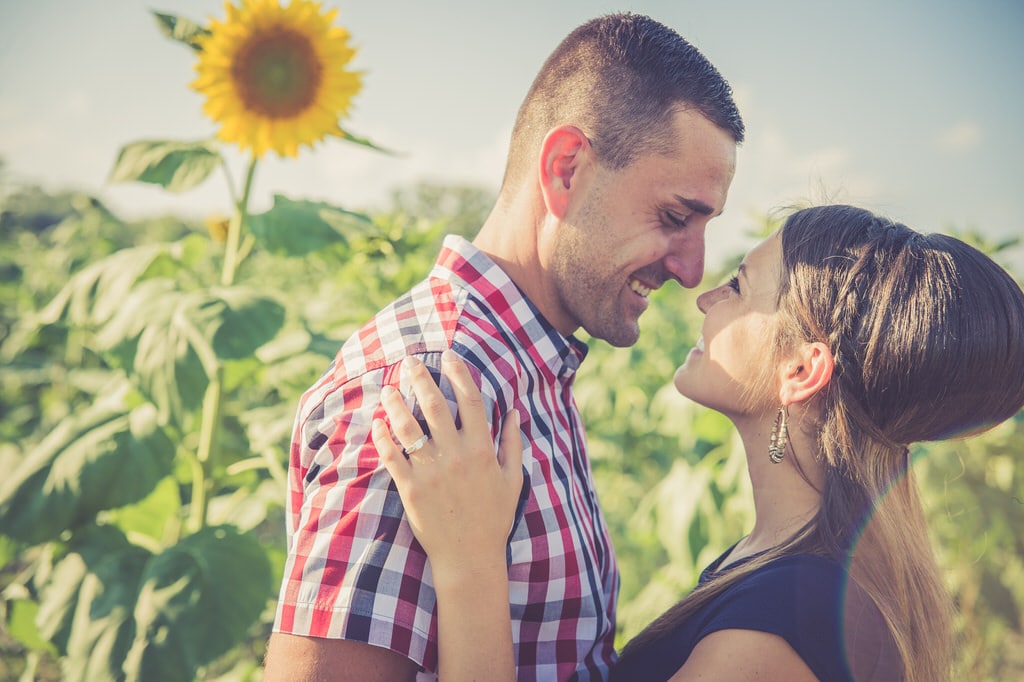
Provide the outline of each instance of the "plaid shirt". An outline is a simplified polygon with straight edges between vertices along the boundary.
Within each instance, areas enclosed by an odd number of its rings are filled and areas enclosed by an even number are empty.
[[[437,618],[430,565],[405,520],[401,501],[371,442],[371,420],[384,414],[378,398],[383,384],[399,387],[407,396],[398,368],[403,357],[417,353],[439,380],[440,353],[450,346],[466,359],[480,384],[496,439],[503,416],[518,407],[524,441],[524,490],[507,550],[514,641],[519,680],[604,680],[614,659],[614,611],[619,579],[610,540],[594,491],[582,424],[570,388],[587,348],[578,339],[563,337],[547,323],[502,270],[465,239],[449,236],[429,277],[385,309],[346,342],[328,371],[301,399],[291,448],[288,500],[288,553],[274,630],[299,635],[354,640],[388,648],[417,662],[426,672],[419,677],[432,680],[437,667]],[[455,410],[450,385],[441,383]]]

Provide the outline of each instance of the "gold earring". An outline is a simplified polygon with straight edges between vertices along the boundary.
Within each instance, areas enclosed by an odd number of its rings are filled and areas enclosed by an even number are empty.
[[[772,463],[777,464],[783,461],[788,443],[788,426],[787,422],[788,414],[784,406],[781,406],[778,411],[770,437],[768,452]]]

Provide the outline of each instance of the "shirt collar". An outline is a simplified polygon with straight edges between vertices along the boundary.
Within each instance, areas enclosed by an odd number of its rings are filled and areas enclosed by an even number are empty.
[[[504,271],[487,255],[466,239],[457,235],[449,235],[444,238],[443,246],[430,276],[456,282],[475,293],[494,313],[496,321],[506,328],[521,345],[556,376],[565,378],[573,376],[588,352],[588,346],[574,336],[565,337],[554,328]]]

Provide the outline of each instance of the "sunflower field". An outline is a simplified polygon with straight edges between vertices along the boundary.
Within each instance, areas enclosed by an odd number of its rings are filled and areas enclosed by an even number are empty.
[[[248,208],[260,159],[270,153],[289,157],[330,137],[384,151],[340,126],[361,76],[348,70],[348,36],[316,2],[245,0],[205,27],[181,17],[156,13],[159,30],[192,52],[206,112],[219,126],[216,140],[128,142],[112,159],[112,182],[148,182],[176,192],[190,189],[226,167],[221,145],[237,146],[247,158],[228,218],[199,221],[170,216],[126,222],[93,196],[15,184],[0,170],[0,579],[0,680],[258,680],[285,559],[285,469],[297,398],[324,370],[345,338],[380,308],[427,274],[446,232],[473,236],[495,198],[487,189],[425,185],[397,190],[388,206],[355,210],[278,194],[262,214]],[[726,419],[683,400],[670,385],[674,370],[698,335],[700,320],[693,291],[667,287],[653,295],[638,344],[622,350],[594,341],[574,387],[587,430],[593,469],[620,563],[619,646],[695,584],[699,570],[750,528],[752,509],[742,454]],[[978,438],[920,448],[914,458],[941,564],[957,604],[957,680],[1024,680],[1024,413]],[[1013,244],[984,242],[977,234],[959,234],[1000,259]],[[775,226],[768,219],[750,224],[751,235],[764,235]],[[743,254],[737,253],[708,283],[724,278]]]
[[[225,250],[222,231],[172,217],[125,223],[93,197],[80,194],[50,195],[36,188],[0,187],[0,349],[4,367],[0,381],[0,572],[0,680],[37,679],[258,680],[284,559],[284,471],[297,396],[321,373],[344,338],[380,307],[427,273],[445,232],[470,234],[489,206],[490,194],[475,188],[424,186],[397,192],[390,208],[337,227],[335,239],[296,256],[268,246],[254,247],[231,288],[199,286],[220,277],[215,263]],[[694,584],[699,569],[749,528],[751,508],[743,462],[728,421],[679,397],[670,384],[672,372],[696,337],[699,321],[693,292],[668,287],[654,297],[638,344],[621,350],[596,341],[576,383],[576,395],[586,422],[596,480],[617,549],[623,578],[619,611],[620,645]],[[1008,680],[1024,675],[1024,541],[1018,529],[1024,526],[1024,414],[979,438],[931,446],[914,457],[939,555],[958,606],[958,679]],[[202,460],[204,402],[212,383],[202,358],[222,367],[215,459]]]

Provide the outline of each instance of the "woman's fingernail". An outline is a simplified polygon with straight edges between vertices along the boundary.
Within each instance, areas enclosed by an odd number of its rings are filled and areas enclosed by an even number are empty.
[[[417,356],[407,356],[404,360],[404,365],[409,368],[417,367],[423,363]]]
[[[455,362],[458,358],[458,356],[451,348],[444,350],[441,357],[442,361],[449,362]]]
[[[395,392],[396,389],[390,385],[384,385],[381,390],[381,397],[383,398]]]

